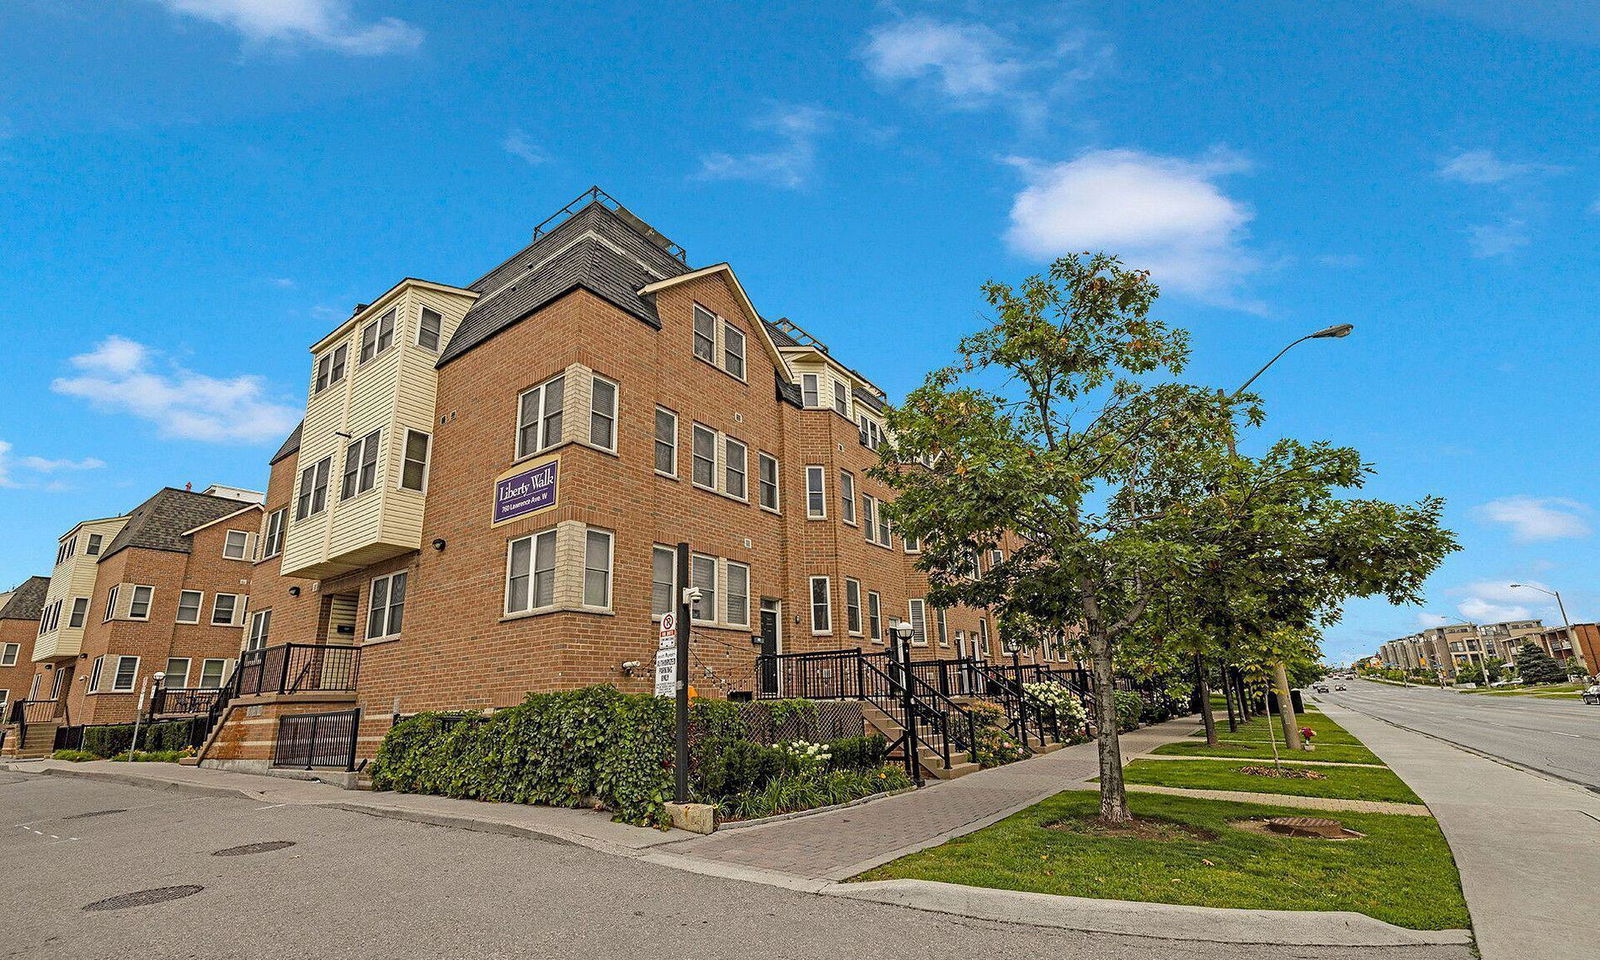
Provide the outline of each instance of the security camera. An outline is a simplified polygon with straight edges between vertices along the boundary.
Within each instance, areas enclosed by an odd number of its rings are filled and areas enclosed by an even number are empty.
[[[621,669],[623,674],[630,677],[634,675],[635,671],[640,668],[641,662],[637,660],[631,660],[621,663]]]
[[[703,598],[703,592],[701,588],[691,586],[684,589],[683,593],[684,601],[690,605],[697,605]]]

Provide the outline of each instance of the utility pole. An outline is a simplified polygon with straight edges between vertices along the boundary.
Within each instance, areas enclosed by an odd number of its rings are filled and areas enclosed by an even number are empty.
[[[689,587],[690,571],[690,550],[688,542],[679,542],[676,547],[677,580],[680,585],[676,629],[675,728],[675,801],[686,804],[689,800],[689,770],[690,758],[688,732],[689,697],[688,690],[690,627],[693,601],[698,600],[699,591]]]

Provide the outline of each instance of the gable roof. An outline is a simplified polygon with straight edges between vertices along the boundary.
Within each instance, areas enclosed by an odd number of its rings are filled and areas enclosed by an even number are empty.
[[[299,451],[304,423],[303,418],[296,426],[277,451],[269,461],[269,466]]]
[[[42,612],[49,584],[49,577],[34,576],[29,578],[4,597],[6,602],[0,608],[0,619],[38,620]]]
[[[614,210],[598,199],[592,201],[467,288],[480,294],[452,335],[436,366],[443,366],[571,291],[582,288],[654,327],[661,326],[653,303],[639,292],[653,281],[686,273],[689,268],[643,231],[649,227],[621,208]]]
[[[98,562],[102,562],[122,549],[130,547],[186,553],[192,550],[192,537],[187,533],[220,518],[239,512],[241,503],[237,500],[206,495],[168,487],[161,490],[130,512],[127,522],[102,552]]]

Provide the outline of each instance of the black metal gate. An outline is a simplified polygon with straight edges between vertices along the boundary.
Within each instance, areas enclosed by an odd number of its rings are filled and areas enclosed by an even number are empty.
[[[272,763],[274,767],[288,767],[310,769],[317,767],[338,767],[348,771],[354,769],[357,732],[359,727],[360,709],[355,708],[346,711],[288,716],[279,719]]]

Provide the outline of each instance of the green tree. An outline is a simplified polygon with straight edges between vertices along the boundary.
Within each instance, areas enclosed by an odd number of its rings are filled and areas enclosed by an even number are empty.
[[[1151,381],[1153,372],[1180,373],[1187,359],[1187,335],[1148,316],[1158,290],[1144,271],[1127,270],[1111,255],[1065,257],[1018,287],[992,282],[983,288],[994,315],[992,325],[960,341],[958,364],[933,372],[889,417],[892,437],[874,474],[900,494],[888,510],[898,528],[923,542],[918,565],[929,573],[931,602],[989,607],[1010,630],[1032,629],[1031,643],[1072,636],[1090,660],[1098,737],[1102,820],[1118,823],[1128,818],[1113,693],[1115,653],[1134,632],[1164,583],[1192,574],[1203,560],[1190,545],[1196,505],[1206,497],[1209,476],[1226,455],[1219,446],[1231,422],[1232,401],[1192,385]],[[1020,545],[1000,564],[982,570],[974,560],[1011,532]]]
[[[1521,681],[1526,684],[1558,683],[1567,679],[1567,671],[1542,649],[1532,643],[1524,643],[1519,649],[1517,659],[1518,670]]]

